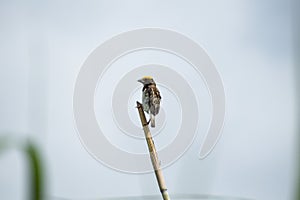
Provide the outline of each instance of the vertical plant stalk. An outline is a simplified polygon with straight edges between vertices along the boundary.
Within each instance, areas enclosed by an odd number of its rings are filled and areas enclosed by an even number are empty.
[[[44,187],[44,174],[41,156],[39,152],[37,147],[34,144],[34,143],[29,140],[26,142],[18,142],[12,138],[8,137],[0,137],[0,155],[5,151],[12,149],[16,149],[21,150],[22,153],[24,153],[27,162],[29,167],[28,166],[29,173],[28,171],[29,176],[28,179],[29,195],[28,199],[33,200],[42,200],[45,198],[44,193],[45,188]]]
[[[152,164],[155,174],[159,187],[161,193],[163,198],[163,200],[170,200],[169,196],[163,175],[162,171],[161,171],[159,162],[156,150],[152,137],[143,109],[142,104],[137,101],[137,107],[144,132],[147,143],[148,148]]]
[[[29,166],[30,174],[30,199],[33,200],[40,200],[44,199],[44,186],[42,164],[40,156],[38,151],[36,147],[30,142],[29,141],[25,147],[25,151],[27,155],[28,163],[30,167]]]

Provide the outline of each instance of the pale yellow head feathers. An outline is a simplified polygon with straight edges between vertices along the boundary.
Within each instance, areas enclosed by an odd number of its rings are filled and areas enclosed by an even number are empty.
[[[155,83],[152,77],[150,76],[144,76],[143,78],[138,80],[138,82],[139,82],[145,85],[148,84],[155,84]]]
[[[149,76],[145,76],[141,79],[153,79],[153,77]]]

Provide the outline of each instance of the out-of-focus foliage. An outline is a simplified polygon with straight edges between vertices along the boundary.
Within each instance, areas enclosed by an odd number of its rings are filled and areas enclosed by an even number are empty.
[[[10,149],[15,148],[21,151],[25,156],[28,163],[29,168],[28,166],[29,173],[28,171],[29,178],[28,183],[30,187],[30,190],[28,198],[30,200],[40,200],[44,199],[44,186],[43,173],[41,157],[37,148],[32,141],[29,140],[25,142],[20,145],[20,143],[6,136],[7,137],[1,137],[0,140],[0,156],[6,151]]]

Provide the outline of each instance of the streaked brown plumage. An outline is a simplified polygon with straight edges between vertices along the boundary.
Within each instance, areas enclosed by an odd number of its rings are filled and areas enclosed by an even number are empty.
[[[140,82],[144,85],[142,86],[144,86],[142,90],[142,98],[143,110],[149,114],[150,116],[151,127],[155,127],[155,116],[159,113],[160,105],[161,98],[160,93],[152,77],[146,76],[141,79],[137,81]]]

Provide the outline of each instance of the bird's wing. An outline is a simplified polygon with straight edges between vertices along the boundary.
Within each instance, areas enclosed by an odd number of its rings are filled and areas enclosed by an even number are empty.
[[[150,108],[151,110],[149,111],[155,115],[158,114],[160,108],[160,104],[161,98],[159,90],[155,87],[151,87],[149,92],[150,93],[150,97],[151,101],[150,104],[151,104]]]

